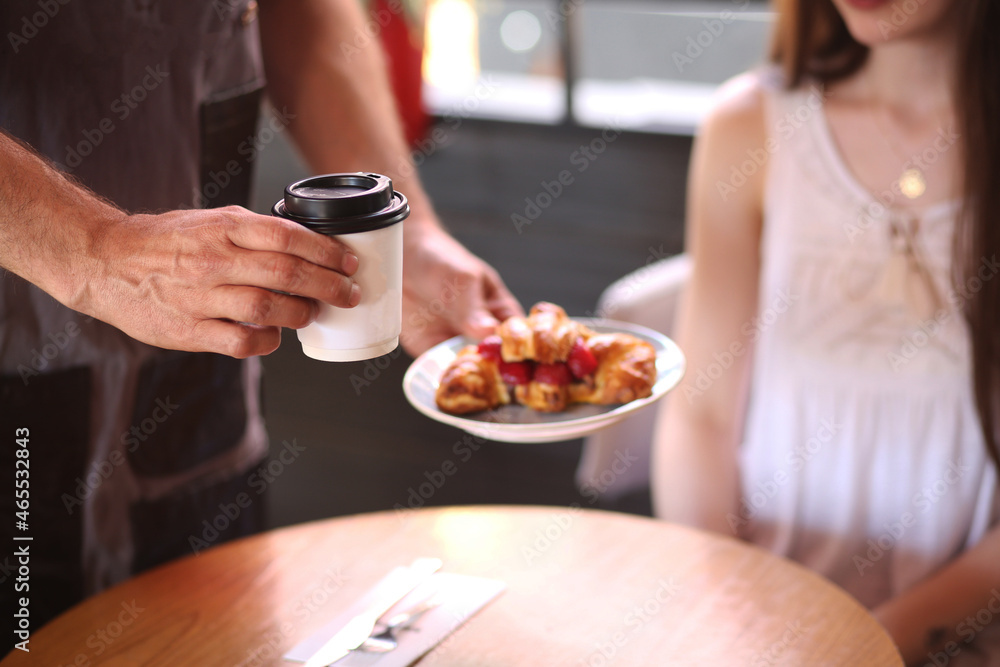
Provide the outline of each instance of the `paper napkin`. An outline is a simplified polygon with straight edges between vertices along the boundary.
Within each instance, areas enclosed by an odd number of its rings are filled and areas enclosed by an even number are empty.
[[[504,590],[506,586],[502,581],[450,573],[436,573],[399,602],[381,618],[386,619],[430,601],[435,605],[422,613],[405,629],[399,630],[396,634],[399,643],[396,649],[382,654],[356,650],[333,664],[337,667],[407,667],[437,645]],[[405,568],[398,568],[388,574],[365,595],[348,609],[311,636],[301,642],[283,656],[286,661],[305,662],[338,631],[379,597],[382,588],[389,584]],[[384,628],[380,623],[375,629],[376,633]]]

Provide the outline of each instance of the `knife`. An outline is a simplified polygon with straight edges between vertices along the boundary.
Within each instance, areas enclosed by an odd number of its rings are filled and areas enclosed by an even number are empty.
[[[309,658],[304,667],[325,667],[342,658],[360,646],[371,634],[379,618],[442,567],[442,560],[435,558],[420,558],[416,560],[388,585],[384,586],[379,598],[366,609],[354,617]]]

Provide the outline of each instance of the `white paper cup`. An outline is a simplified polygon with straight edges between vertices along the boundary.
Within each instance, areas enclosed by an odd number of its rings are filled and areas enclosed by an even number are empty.
[[[402,282],[403,222],[410,211],[405,197],[392,189],[391,181],[385,176],[367,173],[318,175],[292,184],[285,189],[285,198],[276,204],[272,211],[275,215],[296,221],[317,232],[333,236],[349,246],[359,259],[359,268],[354,278],[361,288],[361,302],[354,308],[337,308],[323,303],[316,321],[297,331],[305,355],[319,360],[344,362],[370,359],[389,353],[398,346],[402,317]]]

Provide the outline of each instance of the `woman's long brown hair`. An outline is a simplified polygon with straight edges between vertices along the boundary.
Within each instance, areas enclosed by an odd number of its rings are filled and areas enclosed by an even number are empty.
[[[953,94],[958,133],[962,146],[962,211],[956,223],[952,280],[970,330],[972,354],[972,380],[978,416],[989,456],[1000,469],[1000,451],[998,447],[1000,420],[1000,277],[997,264],[1000,251],[1000,38],[1000,3],[995,0],[953,0],[961,14]],[[775,0],[779,10],[770,58],[783,67],[787,86],[795,87],[808,77],[826,83],[854,74],[864,63],[869,49],[855,40],[831,0]]]

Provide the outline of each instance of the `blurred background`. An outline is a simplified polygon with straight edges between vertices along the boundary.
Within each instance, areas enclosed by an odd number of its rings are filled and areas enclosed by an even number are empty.
[[[360,48],[378,39],[389,57],[395,89],[420,175],[443,221],[456,238],[495,267],[526,309],[539,300],[555,301],[576,317],[592,314],[601,291],[618,277],[682,250],[686,172],[693,133],[717,86],[730,77],[763,62],[771,24],[767,3],[754,1],[592,0],[372,0],[366,3],[371,18],[353,46]],[[649,514],[648,490],[609,503],[581,494],[573,480],[583,441],[525,445],[472,441],[461,431],[427,419],[409,405],[402,392],[402,378],[412,359],[403,350],[363,363],[324,363],[303,356],[294,332],[286,331],[280,349],[264,359],[265,416],[271,438],[270,525],[274,527],[343,514],[445,504],[571,504]],[[258,147],[254,210],[268,212],[286,184],[308,174],[284,134],[264,125],[255,137]],[[553,184],[567,170],[573,179],[555,197]],[[288,442],[297,456],[288,464],[276,458]]]

